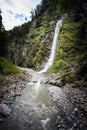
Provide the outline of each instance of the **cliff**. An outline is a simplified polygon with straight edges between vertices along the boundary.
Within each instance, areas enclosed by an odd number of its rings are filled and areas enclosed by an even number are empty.
[[[63,0],[62,1],[58,0],[60,1],[55,0],[54,3],[50,1],[46,3],[45,0],[43,0],[43,4],[38,6],[42,7],[38,10],[40,11],[36,10],[35,16],[32,16],[32,20],[26,24],[21,26],[22,27],[15,28],[11,31],[8,33],[10,33],[10,37],[9,52],[8,59],[13,63],[19,66],[21,66],[31,68],[38,70],[43,69],[44,65],[48,59],[50,52],[54,35],[54,31],[56,23],[61,17],[64,17],[62,26],[60,30],[58,45],[57,45],[55,58],[52,66],[49,70],[49,73],[52,73],[59,74],[61,78],[64,82],[68,82],[72,83],[73,82],[80,81],[85,82],[87,78],[87,58],[86,60],[87,54],[86,50],[87,46],[87,7],[87,3],[85,0],[81,1],[74,1],[70,2],[68,1],[64,2]]]
[[[52,44],[56,22],[57,22],[59,18],[58,11],[54,12],[53,12],[51,16],[50,15],[47,10],[46,11],[42,13],[37,17],[36,17],[31,21],[30,26],[28,32],[25,36],[24,38],[19,38],[18,40],[15,36],[14,38],[10,44],[9,49],[9,56],[8,56],[11,61],[15,64],[19,66],[22,66],[39,70],[43,67],[46,61],[47,61],[50,54],[50,52]]]

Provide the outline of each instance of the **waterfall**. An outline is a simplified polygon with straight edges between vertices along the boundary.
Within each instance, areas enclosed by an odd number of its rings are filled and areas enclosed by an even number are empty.
[[[54,36],[53,42],[50,55],[48,60],[44,67],[40,72],[41,73],[43,73],[47,71],[48,69],[52,64],[54,59],[56,48],[56,47],[58,40],[58,36],[60,28],[62,24],[62,18],[60,21],[59,19],[56,25]]]

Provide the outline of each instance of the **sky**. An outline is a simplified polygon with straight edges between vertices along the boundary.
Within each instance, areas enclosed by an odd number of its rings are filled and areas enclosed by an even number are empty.
[[[37,5],[41,3],[41,0],[0,0],[0,8],[2,11],[1,15],[2,15],[3,20],[3,24],[6,30],[10,30],[11,29],[15,26],[21,25],[22,24],[30,20],[30,12],[33,8],[34,10],[36,6]]]

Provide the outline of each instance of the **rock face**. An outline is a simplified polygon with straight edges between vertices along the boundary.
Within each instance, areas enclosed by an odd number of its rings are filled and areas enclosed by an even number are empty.
[[[65,84],[59,77],[59,75],[54,75],[56,74],[50,76],[45,80],[45,84],[46,83],[60,87],[61,87]]]
[[[21,94],[22,89],[26,86],[27,78],[24,76],[0,76],[0,102],[8,105],[9,103],[9,105],[12,104],[16,97],[16,96],[20,96]]]
[[[11,111],[11,109],[5,104],[0,104],[0,114],[5,117],[8,117],[10,115]]]
[[[14,40],[12,42],[10,46],[9,47],[9,56],[8,56],[11,61],[15,64],[19,66],[25,67],[32,68],[39,70],[40,70],[43,64],[47,61],[50,54],[51,47],[54,35],[55,26],[57,21],[58,21],[59,17],[55,12],[53,16],[48,16],[49,14],[47,16],[47,12],[43,12],[42,15],[38,16],[39,17],[32,21],[31,20],[31,24],[29,23],[30,25],[29,30],[26,35],[26,36],[22,38],[22,37],[14,41]],[[16,37],[14,34],[14,38],[15,40],[16,38]],[[50,19],[47,18],[50,17]]]

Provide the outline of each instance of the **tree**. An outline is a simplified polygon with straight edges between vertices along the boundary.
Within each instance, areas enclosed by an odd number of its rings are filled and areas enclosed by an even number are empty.
[[[33,19],[35,15],[34,9],[32,8],[30,12],[31,14],[31,18],[33,21]]]
[[[5,56],[7,54],[8,48],[7,50],[8,47],[9,37],[8,33],[5,29],[2,23],[2,18],[1,13],[2,13],[0,9],[0,56]]]
[[[67,0],[58,0],[59,8],[60,6],[60,11],[64,13],[64,12],[71,11],[73,8],[73,10],[76,9],[81,8],[81,7],[84,2],[85,1],[87,0],[71,0],[73,1]]]

